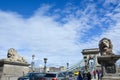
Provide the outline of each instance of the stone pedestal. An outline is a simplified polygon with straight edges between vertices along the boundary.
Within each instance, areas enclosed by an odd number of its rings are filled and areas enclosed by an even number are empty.
[[[3,59],[1,60],[0,61],[0,80],[17,80],[18,78],[18,77],[22,76],[27,73],[29,72],[29,66],[28,68],[29,64],[25,63],[15,62],[8,61],[4,59]]]
[[[101,67],[103,75],[102,80],[120,80],[120,77],[118,73],[117,66],[115,65],[116,61],[120,58],[120,55],[106,55],[104,56],[98,56],[98,63],[101,64]]]

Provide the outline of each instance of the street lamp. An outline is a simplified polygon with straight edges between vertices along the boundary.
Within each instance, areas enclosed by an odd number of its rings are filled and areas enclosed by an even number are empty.
[[[34,72],[34,61],[35,55],[32,55],[32,60],[31,64],[32,72]]]
[[[87,64],[89,64],[87,56],[84,56],[85,68],[85,72],[88,72],[89,65]]]
[[[45,62],[44,68],[44,72],[46,72],[46,68],[47,58],[44,58],[44,64]]]
[[[69,69],[69,63],[67,63],[67,69]]]
[[[35,56],[35,55],[33,53],[32,58],[33,61]]]

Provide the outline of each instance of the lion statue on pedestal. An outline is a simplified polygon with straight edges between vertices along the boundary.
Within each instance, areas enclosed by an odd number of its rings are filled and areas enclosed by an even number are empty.
[[[113,46],[110,39],[106,38],[104,38],[100,40],[99,45],[99,50],[101,55],[113,55],[113,51],[112,50]]]
[[[27,63],[25,59],[17,54],[17,52],[14,48],[10,48],[8,51],[7,56],[7,60],[14,62],[25,63]]]

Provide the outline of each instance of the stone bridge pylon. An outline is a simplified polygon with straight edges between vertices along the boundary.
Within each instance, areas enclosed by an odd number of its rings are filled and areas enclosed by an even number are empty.
[[[23,57],[19,56],[16,50],[12,48],[11,47],[8,51],[7,56],[7,58],[3,59],[0,60],[0,80],[17,80],[18,78],[18,77],[22,76],[27,73],[29,72],[29,65]]]

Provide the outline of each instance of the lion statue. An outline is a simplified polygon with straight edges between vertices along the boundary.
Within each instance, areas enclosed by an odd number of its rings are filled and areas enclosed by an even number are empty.
[[[100,40],[99,45],[99,50],[101,55],[113,55],[113,54],[112,50],[113,46],[110,39],[106,38],[104,38]]]
[[[17,54],[17,52],[14,48],[10,48],[8,51],[7,56],[7,60],[14,62],[27,63],[25,59]]]

